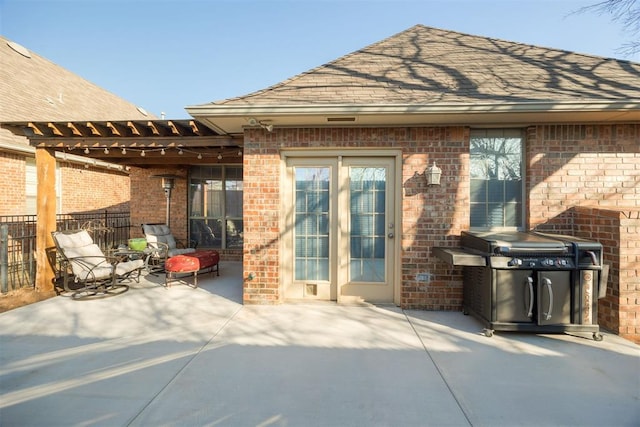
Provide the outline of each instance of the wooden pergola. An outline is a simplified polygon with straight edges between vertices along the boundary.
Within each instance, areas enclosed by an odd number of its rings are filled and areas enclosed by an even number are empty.
[[[94,121],[36,122],[5,123],[2,125],[17,134],[28,137],[32,146],[93,159],[118,165],[143,167],[148,166],[208,163],[219,159],[232,157],[242,150],[243,139],[220,135],[196,120],[131,120],[129,121]]]
[[[127,121],[41,121],[3,123],[2,127],[11,130],[14,134],[26,136],[35,150],[37,177],[37,219],[36,242],[37,252],[36,291],[53,292],[54,272],[47,259],[45,248],[54,246],[51,234],[56,228],[55,179],[56,157],[78,156],[124,169],[128,167],[167,167],[181,165],[208,164],[230,159],[241,162],[243,139],[219,134],[195,120],[131,120]]]

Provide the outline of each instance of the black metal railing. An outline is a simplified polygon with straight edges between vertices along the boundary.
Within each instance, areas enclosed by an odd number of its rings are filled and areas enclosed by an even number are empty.
[[[21,288],[35,286],[36,262],[36,215],[13,215],[11,216],[0,216],[0,291],[4,293]],[[56,217],[56,229],[61,231],[65,230],[86,229],[90,231],[95,242],[104,252],[127,242],[130,235],[130,212],[111,212],[105,211],[96,213],[61,214]]]

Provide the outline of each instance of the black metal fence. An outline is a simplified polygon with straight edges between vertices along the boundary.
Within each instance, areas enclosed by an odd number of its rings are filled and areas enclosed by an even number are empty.
[[[4,293],[21,288],[35,286],[36,262],[36,215],[17,215],[15,216],[0,216],[0,291]],[[90,231],[95,242],[105,251],[121,244],[126,244],[130,234],[130,212],[104,212],[94,213],[62,214],[56,217],[56,230],[86,229]]]

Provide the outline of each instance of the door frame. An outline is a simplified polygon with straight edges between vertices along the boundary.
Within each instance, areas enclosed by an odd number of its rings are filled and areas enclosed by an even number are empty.
[[[393,301],[394,305],[400,305],[402,269],[401,257],[403,221],[402,217],[403,181],[402,182],[403,172],[402,168],[403,164],[402,151],[398,149],[380,149],[347,148],[343,149],[320,149],[316,150],[302,149],[289,149],[281,151],[280,186],[280,203],[281,207],[280,224],[279,263],[279,287],[285,299],[288,299],[285,291],[287,283],[291,278],[293,273],[291,259],[285,259],[285,255],[291,254],[290,242],[293,232],[289,227],[288,211],[291,207],[290,205],[291,195],[287,178],[287,159],[291,158],[302,159],[324,159],[335,158],[341,165],[343,157],[356,158],[381,157],[393,158],[394,168],[394,198],[393,202],[395,222],[395,237],[393,241],[393,249],[392,269],[389,273],[389,277],[393,284]],[[332,262],[338,262],[339,251],[331,251]],[[340,286],[338,282],[336,301],[341,303]],[[337,245],[337,242],[332,242],[331,245]],[[340,246],[335,246],[338,250]]]

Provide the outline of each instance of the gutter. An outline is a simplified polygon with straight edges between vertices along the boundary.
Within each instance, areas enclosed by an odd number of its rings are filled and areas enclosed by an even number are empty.
[[[613,101],[569,102],[526,102],[512,103],[506,102],[494,103],[402,104],[301,104],[286,105],[212,104],[188,106],[184,109],[193,117],[204,116],[210,116],[227,117],[253,115],[289,115],[293,116],[316,115],[374,115],[385,114],[389,115],[400,114],[458,114],[481,113],[530,113],[553,112],[604,112],[640,110],[640,100],[611,100]]]

